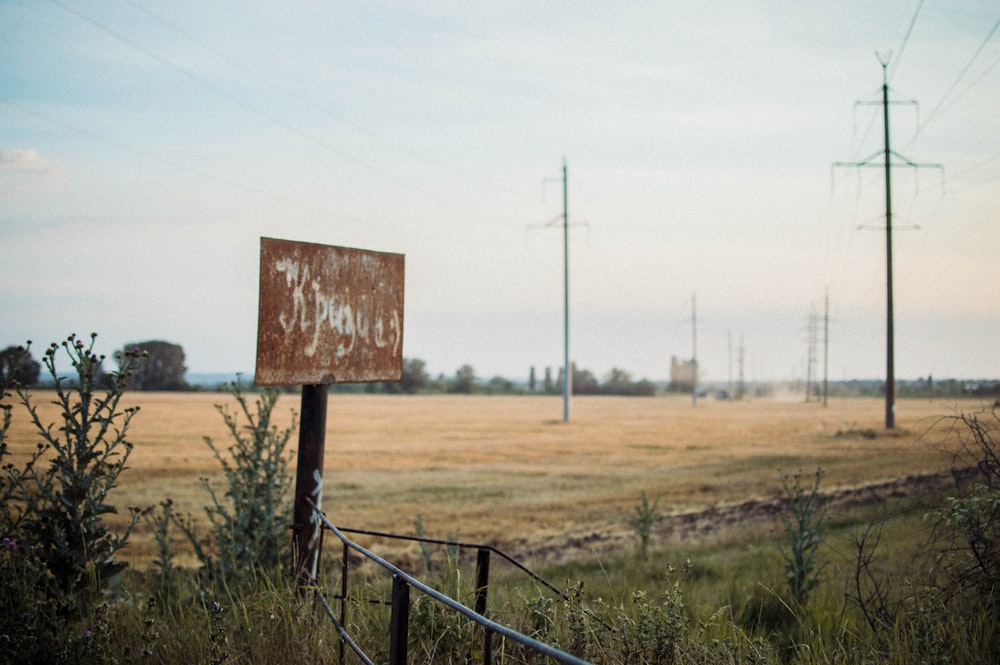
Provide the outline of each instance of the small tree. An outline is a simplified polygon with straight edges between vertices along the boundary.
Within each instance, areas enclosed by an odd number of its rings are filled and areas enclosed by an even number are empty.
[[[371,383],[366,386],[366,392],[384,392],[390,394],[414,394],[425,391],[431,382],[426,370],[426,365],[423,360],[415,358],[403,358],[401,366],[401,375],[398,381]],[[340,390],[351,390],[351,388],[342,384]]]
[[[401,377],[398,387],[398,391],[408,394],[414,394],[426,390],[430,380],[426,370],[426,365],[423,360],[416,358],[404,359],[402,364]]]
[[[137,352],[119,355],[119,368],[104,385],[97,381],[103,357],[93,354],[96,332],[88,345],[72,335],[60,345],[53,343],[45,353],[44,364],[53,381],[62,424],[54,431],[55,425],[43,423],[26,385],[14,385],[17,393],[28,412],[40,441],[26,465],[20,469],[11,464],[4,465],[0,481],[2,531],[28,552],[31,561],[44,571],[42,591],[55,600],[64,614],[79,615],[85,612],[90,597],[127,566],[115,559],[115,553],[125,546],[135,521],[134,513],[123,534],[111,533],[103,518],[118,511],[107,502],[110,492],[115,487],[132,450],[126,431],[139,407],[121,408],[120,404],[130,373],[140,364]],[[79,379],[75,388],[66,388],[55,364],[60,348],[68,355]],[[7,452],[4,444],[0,456]]]
[[[579,369],[574,362],[572,365],[572,393],[575,395],[591,395],[599,393],[599,383],[597,379],[591,371],[586,369]]]
[[[41,372],[41,365],[31,357],[30,353],[26,348],[12,346],[0,351],[0,381],[5,385],[12,385],[16,383],[27,386],[37,383]]]
[[[631,375],[625,370],[617,368],[613,368],[606,376],[604,382],[601,387],[603,393],[615,395],[630,395],[633,383]]]
[[[136,390],[161,390],[166,391],[183,390],[188,387],[185,377],[186,368],[184,350],[180,345],[158,340],[126,344],[126,352],[143,353],[147,356],[145,363],[134,371],[130,378],[128,388]]]
[[[457,393],[469,394],[477,392],[478,385],[474,368],[470,365],[464,365],[457,371],[453,387],[453,391]]]

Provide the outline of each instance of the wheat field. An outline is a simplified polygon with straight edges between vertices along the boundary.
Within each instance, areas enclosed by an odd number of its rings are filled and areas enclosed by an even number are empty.
[[[562,422],[562,401],[558,396],[393,395],[329,395],[324,466],[324,511],[339,526],[413,534],[418,516],[428,536],[489,543],[521,556],[554,542],[586,554],[588,537],[601,533],[608,542],[624,544],[631,537],[627,519],[643,492],[659,501],[659,511],[666,515],[782,495],[781,474],[824,469],[823,489],[848,488],[948,469],[954,444],[948,440],[954,416],[985,408],[984,402],[898,401],[895,431],[883,430],[883,399],[834,399],[826,406],[792,400],[699,401],[694,407],[690,397],[574,397],[569,423]],[[203,438],[208,435],[223,449],[229,436],[215,405],[238,406],[226,393],[129,393],[124,402],[142,406],[128,433],[135,450],[112,498],[123,524],[127,506],[146,507],[169,498],[203,524],[209,498],[201,477],[222,489],[220,467]],[[9,439],[14,464],[24,460],[37,442],[23,407],[15,405]],[[141,566],[153,556],[152,538],[139,526],[124,557]],[[300,407],[298,395],[282,395],[276,410],[278,424],[286,427]],[[45,423],[57,416],[49,393],[32,393]],[[876,438],[861,436],[868,429]]]

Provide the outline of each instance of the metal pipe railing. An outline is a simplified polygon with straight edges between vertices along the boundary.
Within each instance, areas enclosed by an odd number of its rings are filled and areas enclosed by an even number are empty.
[[[393,574],[393,604],[390,641],[390,665],[405,664],[407,639],[406,629],[409,601],[409,588],[415,589],[479,625],[486,631],[487,635],[498,634],[536,652],[568,665],[590,665],[588,662],[521,633],[509,627],[491,620],[474,610],[426,585],[389,562],[350,539],[323,514],[315,511],[323,527],[335,535],[344,544],[346,561],[346,550],[353,550]],[[343,622],[335,617],[332,610],[320,591],[321,601],[330,619],[334,622],[341,637],[366,663],[371,662],[347,635]],[[496,552],[530,574],[530,571],[495,549],[483,547]],[[539,577],[531,573],[534,578],[553,588]],[[346,583],[342,579],[341,589],[346,593]],[[346,597],[341,597],[342,615]],[[484,657],[488,664],[490,656],[488,651]],[[563,594],[556,590],[564,598]]]
[[[469,543],[416,536],[411,536],[368,530],[356,529],[345,527],[338,527],[341,532],[368,536],[433,544],[467,549],[486,550],[496,554],[521,571],[559,596],[565,601],[570,600],[564,592],[506,553],[490,545]]]

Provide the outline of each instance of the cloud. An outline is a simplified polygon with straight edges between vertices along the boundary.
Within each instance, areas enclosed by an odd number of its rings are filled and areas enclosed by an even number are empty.
[[[4,171],[30,173],[43,173],[51,170],[51,166],[49,162],[34,149],[11,149],[7,150],[0,150],[0,171]]]

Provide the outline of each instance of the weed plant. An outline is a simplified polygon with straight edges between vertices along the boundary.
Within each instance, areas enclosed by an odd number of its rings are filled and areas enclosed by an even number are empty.
[[[658,510],[659,496],[650,504],[645,489],[641,493],[640,501],[633,509],[633,513],[629,518],[629,523],[635,531],[640,540],[640,558],[644,561],[648,560],[648,552],[653,528],[661,516]]]
[[[273,412],[279,398],[279,391],[270,387],[258,396],[252,405],[238,382],[228,387],[240,410],[234,412],[226,405],[216,405],[234,442],[224,450],[209,437],[204,439],[221,466],[227,482],[225,493],[221,496],[205,477],[202,482],[209,494],[212,504],[205,509],[210,524],[209,537],[200,536],[191,515],[181,518],[171,512],[169,504],[165,505],[156,530],[161,551],[160,571],[167,572],[162,547],[167,534],[166,522],[172,521],[187,535],[206,571],[234,583],[239,580],[250,579],[262,572],[274,574],[283,564],[290,565],[291,549],[290,533],[291,511],[287,495],[292,479],[289,469],[291,452],[288,443],[296,426],[294,412],[291,424],[283,430],[272,424]]]
[[[93,333],[88,344],[72,335],[60,344],[53,343],[45,352],[43,361],[54,385],[61,423],[43,423],[27,386],[13,386],[32,423],[39,440],[33,454],[23,467],[4,462],[0,478],[0,529],[25,555],[18,565],[37,568],[37,592],[53,602],[61,615],[75,618],[86,614],[89,601],[127,566],[114,555],[125,546],[136,518],[134,512],[123,534],[111,531],[103,518],[118,511],[108,502],[134,446],[126,437],[131,420],[138,412],[138,407],[121,408],[127,378],[141,362],[141,353],[129,351],[119,355],[119,369],[106,376],[101,368],[104,358],[92,352],[97,335]],[[69,359],[77,377],[73,386],[58,371],[57,360],[61,350]],[[10,408],[3,409],[4,431],[9,423]],[[0,459],[8,453],[5,443],[0,448]]]
[[[800,607],[805,605],[811,592],[819,585],[820,565],[817,560],[817,551],[823,541],[825,529],[822,499],[819,490],[823,471],[817,468],[811,487],[803,486],[802,472],[782,476],[782,483],[786,496],[786,509],[781,519],[785,530],[784,546],[780,549],[785,562],[785,577],[791,600]]]

